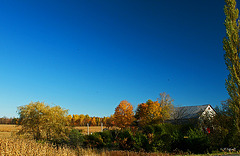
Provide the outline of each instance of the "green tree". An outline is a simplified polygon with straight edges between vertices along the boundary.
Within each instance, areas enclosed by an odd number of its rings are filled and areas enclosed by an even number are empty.
[[[237,131],[239,132],[240,128],[240,75],[240,63],[239,54],[240,50],[239,29],[239,11],[236,7],[236,1],[234,0],[225,0],[226,4],[224,8],[224,10],[226,17],[225,22],[226,32],[226,36],[223,40],[223,48],[225,51],[225,61],[228,71],[229,69],[229,74],[227,79],[226,82],[226,86],[230,99],[229,106],[233,114],[234,124]]]
[[[68,126],[69,124],[67,116],[68,114],[68,110],[63,109],[59,106],[57,106],[51,107],[43,102],[31,102],[30,104],[23,106],[18,107],[18,113],[20,117],[20,121],[22,126],[22,128],[19,133],[30,134],[34,139],[39,140],[43,140],[41,139],[57,142],[67,138],[68,132]]]

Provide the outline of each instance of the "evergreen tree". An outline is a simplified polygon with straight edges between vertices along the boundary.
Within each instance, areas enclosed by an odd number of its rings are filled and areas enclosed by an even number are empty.
[[[234,122],[234,126],[236,129],[238,133],[240,129],[240,77],[240,63],[239,54],[240,50],[239,29],[239,21],[238,19],[239,15],[239,11],[236,7],[236,1],[234,0],[225,0],[226,4],[224,8],[224,10],[226,17],[225,22],[226,32],[226,36],[223,40],[223,48],[225,51],[225,61],[228,71],[229,69],[229,74],[227,79],[226,80],[226,86],[228,93],[230,97],[229,107],[233,114]]]

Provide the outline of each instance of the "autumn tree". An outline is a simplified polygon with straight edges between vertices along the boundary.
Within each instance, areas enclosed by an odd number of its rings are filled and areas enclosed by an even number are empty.
[[[69,115],[67,116],[67,120],[69,124],[69,125],[73,125],[73,119],[71,115]]]
[[[109,116],[111,117],[107,117],[106,123],[106,127],[109,127],[107,128],[112,127],[115,125],[114,119],[115,121],[115,119],[114,115]]]
[[[91,119],[91,124],[89,125],[93,126],[96,126],[96,119],[97,118],[93,117]]]
[[[87,115],[89,114],[85,115],[83,122],[83,124],[85,127],[88,123],[89,125],[90,120],[91,120],[89,115]]]
[[[106,125],[107,119],[108,118],[104,116],[101,120],[101,122],[104,124],[102,125]]]
[[[148,100],[146,103],[143,103],[139,105],[138,106],[136,113],[136,118],[139,119],[140,125],[144,125],[156,123],[161,122],[162,118],[163,118],[161,112],[162,112],[162,108],[160,106],[159,102],[157,101]]]
[[[43,102],[31,102],[30,104],[23,106],[18,107],[18,113],[20,117],[20,121],[22,128],[19,133],[30,134],[34,139],[39,140],[43,139],[45,140],[56,141],[68,138],[67,137],[68,127],[69,122],[67,117],[68,113],[68,110],[63,109],[59,106],[57,106],[51,107]]]
[[[172,113],[174,108],[173,103],[174,100],[169,96],[171,95],[169,95],[164,92],[162,93],[160,93],[160,97],[157,99],[159,102],[162,112],[161,110],[162,121],[168,120],[170,117],[171,113]]]
[[[79,117],[79,126],[85,126],[84,122],[85,116],[86,115],[80,114]]]
[[[120,102],[120,104],[116,107],[114,115],[114,122],[117,127],[124,128],[129,127],[134,120],[134,114],[132,105],[128,102],[128,101],[124,100]]]
[[[161,93],[160,96],[161,97],[157,99],[160,101],[155,101],[149,100],[145,103],[139,104],[137,108],[135,116],[141,126],[148,125],[146,124],[162,123],[166,120],[170,118],[170,115],[173,110],[173,105],[172,103],[173,101],[170,96],[165,93]]]
[[[229,72],[228,79],[227,77],[226,83],[226,87],[230,98],[229,107],[231,110],[233,114],[234,124],[237,131],[240,132],[240,60],[239,56],[240,50],[239,27],[239,11],[236,7],[236,1],[234,0],[225,0],[226,4],[224,8],[224,10],[226,17],[225,22],[226,32],[226,36],[223,40],[223,48],[225,51],[225,63]]]

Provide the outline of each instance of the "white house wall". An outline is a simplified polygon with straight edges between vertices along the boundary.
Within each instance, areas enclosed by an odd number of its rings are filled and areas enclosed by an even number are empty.
[[[202,114],[202,116],[209,115],[209,117],[212,117],[216,115],[216,113],[210,105],[208,106],[207,107]]]

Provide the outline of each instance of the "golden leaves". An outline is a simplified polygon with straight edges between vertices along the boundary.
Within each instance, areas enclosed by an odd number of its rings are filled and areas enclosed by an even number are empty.
[[[118,106],[117,106],[115,110],[114,117],[115,125],[121,128],[129,127],[134,120],[134,114],[132,105],[128,102],[128,101],[124,100],[123,101],[122,100]]]
[[[169,118],[173,108],[172,102],[174,101],[170,98],[170,96],[165,93],[161,93],[160,96],[161,98],[157,99],[160,101],[155,101],[149,100],[145,103],[139,104],[135,115],[139,122],[142,126],[147,124],[160,123],[164,122],[165,120]]]

